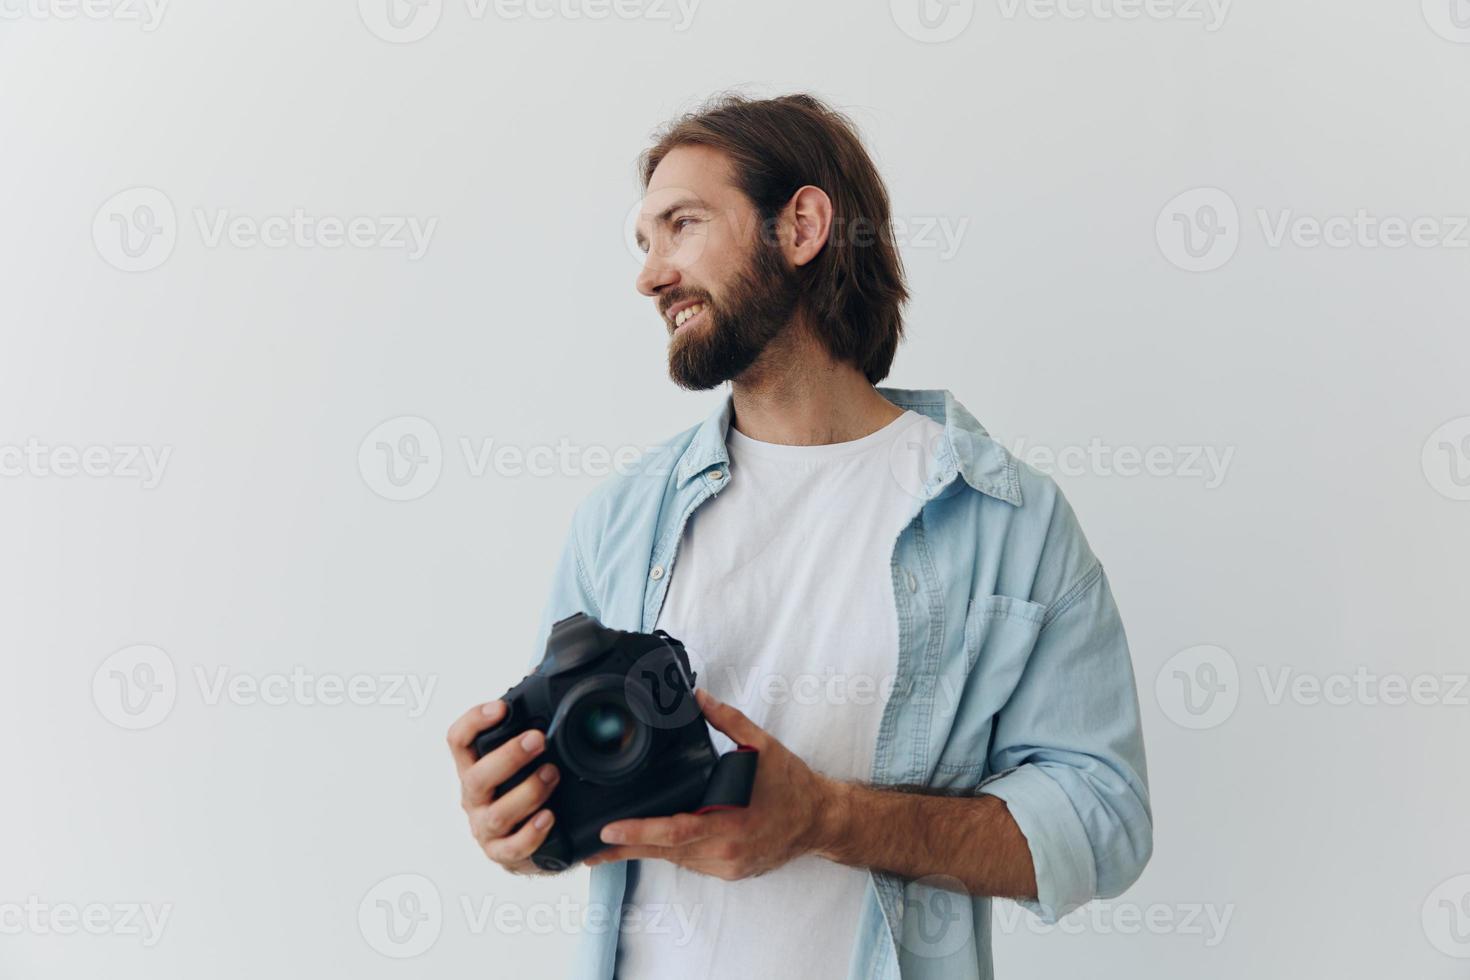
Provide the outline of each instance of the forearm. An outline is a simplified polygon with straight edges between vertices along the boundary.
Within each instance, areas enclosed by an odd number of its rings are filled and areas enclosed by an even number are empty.
[[[970,894],[1029,899],[1036,899],[1037,888],[1029,846],[1003,800],[993,796],[945,796],[878,788],[828,780],[829,802],[822,809],[815,852],[836,863],[885,871],[910,878],[938,875],[957,879]]]

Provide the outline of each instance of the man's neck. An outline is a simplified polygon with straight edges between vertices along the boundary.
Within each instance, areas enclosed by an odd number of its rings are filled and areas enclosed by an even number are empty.
[[[732,382],[734,410],[731,425],[742,434],[759,441],[789,445],[820,445],[856,440],[879,430],[904,413],[902,409],[885,399],[857,368],[846,362],[834,361],[822,346],[795,329],[771,344],[753,366]]]

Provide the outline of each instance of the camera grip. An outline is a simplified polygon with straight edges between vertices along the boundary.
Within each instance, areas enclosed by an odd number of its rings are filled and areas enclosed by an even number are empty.
[[[759,752],[753,747],[742,745],[718,758],[709,778],[701,804],[695,813],[700,814],[713,811],[747,807],[754,785]]]

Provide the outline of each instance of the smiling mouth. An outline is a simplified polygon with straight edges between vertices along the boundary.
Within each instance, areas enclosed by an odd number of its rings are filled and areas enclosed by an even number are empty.
[[[687,326],[701,321],[707,317],[708,311],[707,304],[699,303],[681,310],[675,317],[673,325],[674,333]]]

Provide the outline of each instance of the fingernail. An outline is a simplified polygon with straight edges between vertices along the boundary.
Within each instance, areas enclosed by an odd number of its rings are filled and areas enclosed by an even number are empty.
[[[497,700],[483,705],[481,709],[483,715],[487,717],[495,717],[501,713],[503,702]]]
[[[602,829],[601,836],[601,840],[606,843],[610,843],[615,844],[623,842],[624,836],[622,829],[610,827]]]
[[[538,777],[545,783],[549,784],[553,782],[557,779],[558,773],[557,769],[553,764],[548,764],[538,769]]]
[[[533,818],[533,825],[539,830],[543,830],[547,828],[552,821],[552,815],[550,811],[543,810]]]
[[[532,752],[539,751],[543,744],[543,736],[541,732],[533,730],[525,734],[520,740],[520,744],[523,749],[528,752]]]

